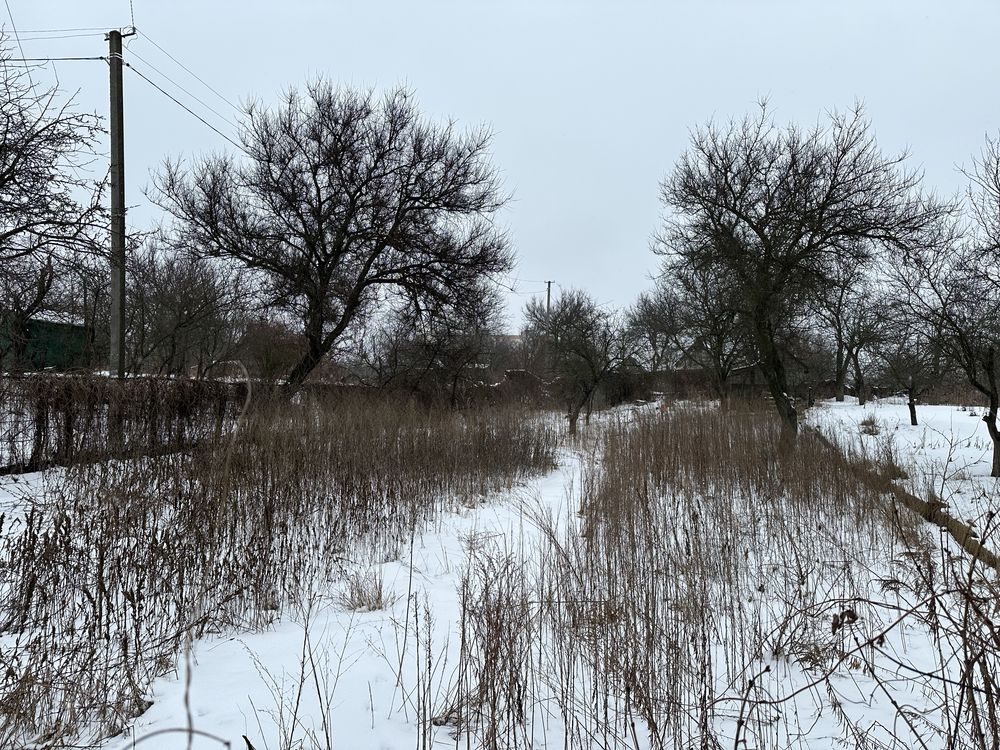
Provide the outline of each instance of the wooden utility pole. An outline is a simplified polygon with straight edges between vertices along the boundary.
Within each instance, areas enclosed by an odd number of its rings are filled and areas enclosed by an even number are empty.
[[[547,288],[546,309],[546,317],[548,317],[550,313],[551,303],[551,287],[554,281],[546,281]]]
[[[110,92],[110,147],[111,235],[111,307],[109,368],[112,376],[123,378],[125,373],[125,343],[124,339],[125,323],[125,204],[122,65],[122,33],[117,30],[110,30],[107,35],[109,44]]]

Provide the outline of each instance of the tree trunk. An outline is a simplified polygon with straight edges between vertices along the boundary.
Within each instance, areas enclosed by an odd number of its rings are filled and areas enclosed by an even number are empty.
[[[983,420],[987,424],[988,430],[993,446],[992,466],[991,477],[1000,477],[1000,433],[997,426],[997,407],[994,403],[990,408]]]
[[[589,391],[578,401],[570,402],[568,411],[569,427],[569,434],[573,436],[577,435],[577,426],[579,417],[581,412],[587,404],[593,392]],[[589,421],[589,414],[587,420]]]
[[[915,388],[912,376],[909,381],[907,393],[908,395],[908,406],[911,426],[917,426],[918,424],[916,409],[915,392]]]
[[[844,354],[844,349],[842,345],[838,344],[836,357],[835,370],[835,400],[838,402],[845,402],[846,383],[848,368],[848,364]]]
[[[305,318],[303,331],[307,344],[307,349],[303,356],[289,374],[286,380],[286,387],[288,391],[293,391],[304,382],[307,377],[330,351],[336,341],[343,332],[347,325],[349,317],[345,311],[340,321],[330,333],[324,334],[324,318],[321,301],[310,300]]]
[[[783,362],[774,340],[772,327],[766,317],[759,313],[755,315],[754,328],[759,357],[758,367],[767,385],[782,423],[785,438],[793,442],[797,436],[798,428],[797,412],[788,391],[787,378]]]
[[[853,359],[855,382],[855,388],[858,400],[860,406],[864,406],[867,401],[866,389],[862,371],[856,354]]]
[[[306,352],[289,374],[286,380],[289,387],[294,388],[302,384],[315,367],[318,365],[329,349],[324,350],[321,342],[310,340]]]

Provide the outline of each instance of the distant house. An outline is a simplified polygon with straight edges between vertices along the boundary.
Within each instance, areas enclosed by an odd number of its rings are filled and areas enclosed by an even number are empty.
[[[17,347],[10,331],[0,323],[0,369],[39,370],[48,369],[67,370],[88,365],[89,339],[87,327],[79,323],[37,318],[27,320],[24,341]]]

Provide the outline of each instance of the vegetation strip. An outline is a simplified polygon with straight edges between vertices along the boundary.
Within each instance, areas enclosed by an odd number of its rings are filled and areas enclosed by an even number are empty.
[[[943,504],[921,499],[894,483],[892,478],[862,463],[848,458],[841,449],[815,428],[809,427],[812,434],[836,456],[836,460],[859,475],[875,490],[890,494],[916,515],[948,532],[959,545],[964,550],[974,559],[988,566],[1000,575],[1000,557],[982,544],[978,538],[978,534],[969,526],[945,511]]]

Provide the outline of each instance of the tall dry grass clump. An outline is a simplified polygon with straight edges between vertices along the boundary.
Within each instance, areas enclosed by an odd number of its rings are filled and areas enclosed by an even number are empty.
[[[357,550],[385,561],[398,558],[407,540],[446,508],[473,503],[553,465],[555,432],[520,411],[458,412],[425,409],[365,396],[299,394],[291,401],[279,398],[255,404],[227,437],[191,450],[157,457],[90,463],[42,475],[23,515],[4,518],[0,548],[0,746],[9,748],[39,735],[83,741],[118,732],[147,706],[148,682],[171,668],[186,638],[233,629],[262,628],[338,576],[341,562]]]

